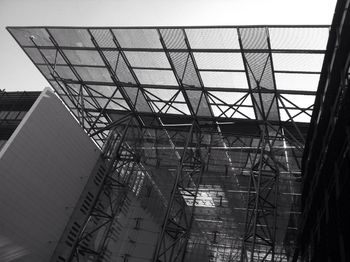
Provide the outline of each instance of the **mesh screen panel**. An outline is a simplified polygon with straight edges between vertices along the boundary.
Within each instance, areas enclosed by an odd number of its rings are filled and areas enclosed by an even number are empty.
[[[325,28],[269,28],[269,33],[271,44],[271,49],[295,49],[318,50],[324,50],[327,43],[329,32],[329,28],[327,27]]]
[[[243,49],[268,49],[267,36],[265,27],[258,27],[256,28],[240,28],[239,30]]]
[[[162,71],[154,70],[143,70],[137,69],[135,70],[134,70],[137,77],[141,84],[154,85],[167,85],[176,86],[177,82],[173,73],[173,71],[169,70],[160,70]]]
[[[244,70],[244,66],[242,58],[242,55],[239,53],[194,53],[194,55],[197,65],[199,69],[213,69],[240,70]]]
[[[186,42],[185,44],[184,38],[185,40],[184,35],[182,29],[161,29],[160,31],[166,47],[168,49],[187,49]]]
[[[170,65],[164,52],[125,52],[125,54],[131,66],[136,67],[150,67],[165,68],[169,68],[170,70]]]
[[[245,73],[235,72],[203,72],[203,71],[200,73],[205,87],[213,87],[234,88],[243,88],[248,89],[248,84],[247,82]]]
[[[53,46],[53,44],[49,38],[51,38],[50,37],[47,31],[43,28],[20,28],[15,30],[11,30],[11,33],[19,43],[22,46],[36,46],[34,45],[43,46]]]
[[[89,85],[88,87],[96,93],[98,93],[102,95],[107,97],[111,97],[113,94],[116,88],[117,87],[112,86],[108,86],[94,85]],[[122,97],[119,92],[115,92],[117,93],[113,96],[119,98],[121,98]]]
[[[170,52],[169,54],[173,64],[174,65],[177,76],[182,80],[187,62],[189,58],[189,53],[181,52]]]
[[[52,34],[56,41],[58,45],[62,46],[77,47],[92,47],[94,46],[92,42],[91,41],[91,37],[86,29],[64,28],[57,29],[55,28],[48,31]]]
[[[275,73],[276,85],[277,89],[282,90],[288,90],[309,91],[316,91],[317,89],[320,76],[319,74],[303,74],[279,73]]]
[[[151,110],[144,96],[140,90],[141,89],[136,88],[126,87],[124,89],[130,98],[137,111],[144,112],[151,112]]]
[[[182,83],[187,86],[192,86],[199,87],[201,86],[200,83],[193,61],[191,57],[189,57],[184,74],[182,79]]]
[[[48,62],[53,65],[54,65],[56,61],[56,64],[60,64],[64,63],[64,61],[60,54],[55,50],[40,50],[31,48],[24,48],[24,50],[27,54],[33,61],[34,63],[43,64],[41,63],[46,64],[44,63]]]
[[[110,75],[109,70],[108,72],[107,68],[102,68],[82,67],[75,67],[76,72],[77,71],[81,78],[85,79],[85,81],[97,81],[107,83],[111,83],[113,82]]]
[[[320,72],[322,67],[324,56],[324,54],[284,54],[274,53],[276,54],[272,54],[274,67],[275,70],[287,71],[291,71]]]
[[[98,66],[102,66],[105,64],[104,63],[101,57],[97,51],[93,51],[89,50],[90,51],[84,50],[65,50],[63,51],[68,60],[74,65],[81,65]]]
[[[95,30],[97,29],[94,29],[90,30],[97,43],[99,47],[105,48],[112,48],[116,47],[115,43],[114,43],[112,34],[111,34],[110,30],[106,29],[101,29]]]
[[[303,74],[302,72],[316,73],[320,71],[323,55],[319,50],[324,50],[328,33],[328,27],[290,27],[258,26],[256,27],[228,27],[174,28],[18,28],[8,29],[36,64],[47,79],[52,79],[51,73],[55,74],[56,79],[66,85],[69,81],[72,86],[78,80],[70,68],[74,66],[81,79],[95,85],[107,86],[111,85],[130,86],[145,88],[158,85],[164,89],[168,86],[177,87],[180,80],[182,92],[192,108],[204,117],[210,115],[210,108],[206,103],[207,92],[235,89],[246,90],[257,88],[257,81],[261,90],[300,91],[316,91],[319,74]],[[259,95],[249,95],[243,105],[252,105],[251,98],[255,96],[257,102],[253,105],[258,110],[261,105]],[[200,98],[205,90],[204,99],[194,98],[192,88],[198,88]],[[105,65],[104,57],[116,77],[116,83],[112,79],[110,73]],[[238,112],[251,115],[250,108],[242,107]],[[45,46],[40,51],[34,47],[32,38],[38,46]],[[227,119],[234,109],[229,109],[229,113],[220,116]],[[60,56],[60,52],[64,53],[68,60],[67,62]],[[274,49],[284,49],[283,53],[275,53]],[[55,72],[51,68],[56,63]],[[46,59],[42,59],[41,51]],[[275,107],[271,112],[277,112]],[[263,106],[269,108],[271,104]],[[287,53],[290,48],[293,52]],[[269,49],[269,41],[272,49]],[[63,92],[59,86],[59,92]],[[140,68],[150,68],[145,70]]]
[[[195,112],[197,112],[198,115],[205,116],[210,116],[210,111],[207,103],[201,91],[187,90],[186,92],[189,99],[192,107]]]
[[[237,29],[235,28],[203,28],[199,29],[186,29],[186,33],[190,42],[192,48],[205,49],[240,49],[238,38]]]
[[[156,29],[114,29],[112,30],[118,40],[119,44],[123,47],[136,48],[160,48],[162,47],[160,42],[158,33]]]

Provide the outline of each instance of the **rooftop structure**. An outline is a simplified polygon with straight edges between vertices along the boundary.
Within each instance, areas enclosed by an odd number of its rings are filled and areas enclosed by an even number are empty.
[[[152,261],[174,261],[191,256],[198,246],[204,246],[212,261],[289,261],[294,251],[300,211],[301,160],[329,33],[329,26],[226,26],[222,27],[96,28],[49,27],[10,27],[9,31],[76,117],[80,124],[99,146],[107,148],[114,134],[123,146],[118,154],[121,159],[127,156],[138,176],[129,184],[141,200],[151,203],[157,200],[158,209],[153,211],[161,226]],[[150,199],[146,185],[146,175],[158,193]]]

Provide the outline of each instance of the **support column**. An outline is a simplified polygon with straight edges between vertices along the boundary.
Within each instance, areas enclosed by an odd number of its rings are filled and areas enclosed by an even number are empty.
[[[103,261],[108,256],[107,246],[114,233],[114,220],[121,210],[130,190],[129,182],[138,172],[137,163],[134,155],[125,142],[129,127],[134,120],[131,116],[129,120],[121,130],[113,129],[110,133],[97,164],[89,179],[61,238],[51,259],[52,262],[63,261],[61,262]]]
[[[203,164],[200,151],[201,137],[199,129],[194,122],[189,129],[180,161],[175,176],[172,190],[163,222],[160,234],[159,234],[153,258],[153,262],[185,261],[187,244],[190,237],[197,195],[203,172]],[[185,202],[184,197],[186,194],[187,203]]]
[[[279,171],[273,155],[273,146],[266,130],[262,127],[260,143],[253,158],[250,175],[250,179],[247,200],[247,206],[245,222],[245,232],[243,236],[242,243],[241,262],[266,261],[274,261],[275,255],[276,228],[277,220],[277,208],[278,186]]]

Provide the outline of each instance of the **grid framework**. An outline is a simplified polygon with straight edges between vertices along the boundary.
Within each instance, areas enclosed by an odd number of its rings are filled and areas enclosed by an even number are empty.
[[[153,174],[154,180],[162,179],[155,169],[161,168],[176,180],[160,189],[168,200],[160,240],[161,242],[175,203],[194,207],[192,224],[183,232],[177,227],[176,243],[180,243],[179,235],[185,239],[185,246],[195,246],[197,239],[204,235],[205,243],[198,244],[209,245],[215,259],[220,256],[224,261],[239,257],[243,261],[286,261],[291,255],[297,227],[300,174],[300,164],[328,37],[329,26],[229,26],[223,27],[84,28],[62,27],[14,27],[8,29],[88,133],[101,147],[112,129],[124,128],[129,119],[133,118],[131,129],[136,130],[125,136],[125,141],[132,145],[140,163]],[[186,154],[193,155],[196,151],[200,157],[200,180],[187,180],[188,187],[177,182],[183,171],[173,173],[172,169],[183,170],[183,159]],[[162,253],[160,241],[156,249],[155,259]],[[176,185],[170,196],[165,192],[171,184]],[[140,130],[143,134],[137,139],[132,135]],[[194,139],[193,130],[196,138],[191,146],[187,141]],[[196,200],[190,200],[188,195],[194,195]],[[182,196],[175,201],[177,194]],[[202,198],[203,204],[197,204]],[[219,229],[217,223],[223,223]]]

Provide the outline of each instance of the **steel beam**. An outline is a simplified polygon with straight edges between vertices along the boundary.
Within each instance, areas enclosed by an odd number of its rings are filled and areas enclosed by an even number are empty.
[[[196,127],[194,122],[188,131],[185,146],[182,153],[175,176],[171,193],[167,206],[166,212],[158,238],[152,262],[156,262],[163,261],[163,262],[184,261],[186,256],[186,249],[191,232],[196,201],[199,186],[203,172],[203,166],[202,157],[200,154],[199,146],[201,141],[200,130]],[[195,193],[192,196],[192,203],[186,203],[183,197],[184,190],[190,186],[195,189]],[[190,146],[195,146],[196,149],[191,149]]]

